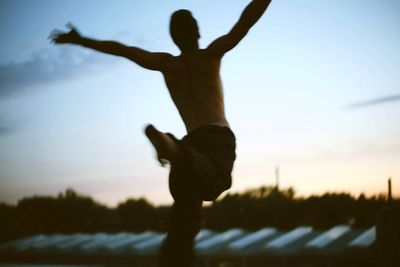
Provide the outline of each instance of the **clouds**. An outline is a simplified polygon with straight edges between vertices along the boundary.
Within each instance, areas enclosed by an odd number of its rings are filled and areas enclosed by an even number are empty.
[[[5,122],[0,121],[0,136],[6,135],[13,132],[15,127],[13,125],[5,123]]]
[[[347,106],[347,108],[358,108],[371,106],[375,105],[388,103],[398,101],[400,101],[400,94],[396,94],[398,95],[392,95],[380,98],[378,98],[370,100],[357,103]]]
[[[0,114],[0,137],[3,136],[10,134],[16,131],[19,127],[20,123],[19,121],[7,119],[3,114]]]
[[[26,61],[19,63],[0,64],[0,98],[3,98],[18,94],[37,86],[72,78],[89,72],[104,67],[105,63],[110,62],[110,58],[86,50],[68,46],[60,46],[42,50],[35,53]]]

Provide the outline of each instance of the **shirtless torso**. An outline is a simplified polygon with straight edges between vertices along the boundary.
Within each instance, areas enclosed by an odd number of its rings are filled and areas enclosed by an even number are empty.
[[[216,58],[211,55],[208,55],[207,50],[199,50],[189,54],[185,54],[171,58],[169,66],[163,73],[165,81],[171,96],[185,124],[187,131],[189,132],[204,125],[210,125],[229,126],[225,117],[224,104],[224,100],[222,84],[220,76],[220,58]]]

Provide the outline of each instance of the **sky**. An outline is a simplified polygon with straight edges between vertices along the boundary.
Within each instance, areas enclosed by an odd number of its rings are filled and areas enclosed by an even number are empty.
[[[72,22],[84,36],[102,40],[113,40],[150,50],[180,54],[169,37],[168,26],[170,14],[177,9],[190,9],[198,21],[201,35],[200,46],[205,47],[216,38],[227,33],[238,19],[249,0],[174,0],[100,1],[0,0],[0,146],[0,202],[15,203],[26,195],[54,195],[70,187],[112,207],[130,197],[145,197],[156,205],[173,202],[168,190],[168,168],[162,168],[155,159],[155,152],[142,132],[146,124],[151,123],[163,131],[173,132],[178,138],[185,135],[185,128],[170,98],[160,73],[146,70],[125,59],[117,58],[72,45],[53,46],[47,38],[52,29],[66,30],[65,23]],[[237,138],[237,159],[234,166],[232,192],[275,184],[275,167],[280,166],[280,187],[293,187],[299,196],[332,192],[348,192],[357,196],[361,193],[372,195],[386,192],[386,178],[392,177],[394,196],[400,196],[400,25],[400,0],[344,0],[330,1],[308,0],[303,1],[275,0],[242,42],[223,58],[221,73],[224,87],[227,118]]]

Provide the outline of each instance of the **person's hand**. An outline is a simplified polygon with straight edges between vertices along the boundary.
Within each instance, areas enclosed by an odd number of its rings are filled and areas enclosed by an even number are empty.
[[[51,39],[51,42],[57,44],[73,43],[77,43],[80,40],[81,36],[75,27],[70,23],[69,22],[66,26],[71,30],[68,32],[63,32],[59,30],[53,30],[50,34],[49,39]]]

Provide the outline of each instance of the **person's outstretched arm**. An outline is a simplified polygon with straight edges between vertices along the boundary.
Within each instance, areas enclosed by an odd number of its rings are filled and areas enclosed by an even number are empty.
[[[229,33],[217,39],[208,46],[207,50],[212,53],[219,56],[223,56],[227,52],[234,48],[246,35],[252,26],[258,21],[265,11],[270,4],[271,0],[252,0],[252,2],[246,7],[241,16],[239,20],[234,26]]]
[[[71,31],[67,32],[53,31],[50,36],[50,37],[55,44],[74,44],[89,48],[101,52],[113,55],[118,56],[124,57],[134,62],[143,67],[151,70],[155,70],[162,71],[168,66],[168,62],[172,56],[167,53],[152,53],[136,47],[130,47],[114,41],[100,41],[88,38],[81,36],[77,30],[72,25],[68,25]]]

